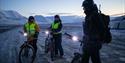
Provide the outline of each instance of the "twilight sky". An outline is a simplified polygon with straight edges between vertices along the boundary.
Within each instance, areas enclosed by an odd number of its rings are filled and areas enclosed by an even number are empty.
[[[84,15],[81,5],[82,5],[83,0],[0,0],[0,10],[13,10],[18,12],[24,16],[37,15],[41,15],[48,16],[57,14],[62,15]],[[115,14],[124,13],[125,13],[125,0],[94,0],[97,5],[99,6],[100,3],[101,5],[101,9],[103,13],[111,15]]]

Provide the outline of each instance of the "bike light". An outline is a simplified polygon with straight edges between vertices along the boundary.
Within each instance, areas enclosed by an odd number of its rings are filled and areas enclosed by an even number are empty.
[[[48,35],[49,33],[48,29],[46,32],[45,30],[45,34]]]
[[[72,39],[74,41],[78,41],[78,37],[77,36],[73,36]]]
[[[27,33],[24,33],[24,36],[27,36]]]

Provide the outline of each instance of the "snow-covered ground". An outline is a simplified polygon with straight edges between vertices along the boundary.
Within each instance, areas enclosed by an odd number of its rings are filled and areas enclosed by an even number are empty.
[[[21,35],[18,31],[22,30],[22,29],[21,25],[25,23],[27,19],[18,13],[14,11],[0,11],[0,46],[0,63],[18,63],[18,55],[20,47],[24,42],[24,41],[26,38]],[[101,50],[101,57],[102,63],[125,63],[125,30],[111,30],[113,38],[112,42],[109,44],[104,44],[104,45]],[[50,59],[50,55],[48,55],[44,54],[44,43],[46,36],[44,33],[42,33],[45,29],[46,28],[50,26],[49,24],[47,25],[46,26],[45,22],[50,22],[50,24],[53,20],[53,16],[48,17],[44,17],[40,15],[35,16],[35,17],[40,26],[41,30],[38,41],[37,46],[38,44],[38,48],[37,57],[35,61],[35,63],[48,63],[48,62]],[[76,35],[81,39],[83,35],[82,31],[82,22],[84,19],[83,17],[77,16],[63,16],[61,17],[63,24],[63,32],[67,32],[73,35]],[[64,51],[64,58],[66,58],[66,60],[58,60],[53,63],[69,63],[73,57],[73,53],[77,51],[79,51],[80,45],[79,47],[80,43],[78,42],[73,42],[72,40],[68,39],[67,38],[67,37],[63,35],[63,41],[62,43]],[[118,25],[114,25],[114,23],[118,24],[120,22],[120,24],[119,26],[124,28],[125,27],[124,25],[125,21],[123,19],[123,21],[111,21],[111,26],[116,27],[114,26],[118,27],[116,26]]]
[[[20,27],[13,29],[6,32],[1,33],[0,36],[0,45],[1,43],[0,50],[0,63],[18,63],[18,57],[19,49],[20,49],[19,47],[23,44],[25,39],[18,31],[23,29]],[[125,30],[111,30],[113,38],[112,43],[108,44],[109,45],[105,44],[104,45],[101,50],[101,57],[102,63],[125,63],[125,53],[124,55],[125,51]],[[64,51],[64,56],[66,59],[66,61],[61,60],[57,60],[53,63],[63,63],[70,62],[73,57],[73,53],[77,51],[79,51],[79,46],[80,48],[79,44],[81,43],[77,42],[73,42],[72,40],[65,38],[67,37],[63,35],[63,41],[62,43]],[[49,61],[50,57],[49,56],[51,55],[45,55],[44,52],[44,43],[46,35],[43,33],[42,32],[43,31],[45,30],[43,28],[42,30],[40,33],[37,45],[38,47],[37,57],[35,61],[35,63],[47,63]],[[70,26],[68,27],[63,29],[63,32],[67,32],[71,34],[76,35],[80,37],[82,37],[82,28],[80,27],[74,27]]]

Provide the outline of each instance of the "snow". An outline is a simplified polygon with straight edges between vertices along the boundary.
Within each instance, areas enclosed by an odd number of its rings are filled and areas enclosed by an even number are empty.
[[[27,18],[23,16],[17,12],[12,10],[0,10],[0,24],[1,26],[8,25],[21,25],[27,22]],[[78,24],[81,23],[82,23],[84,19],[85,18],[81,16],[77,16],[73,15],[74,16],[60,16],[62,21],[62,23],[72,23],[80,25]],[[36,15],[34,16],[37,23],[40,24],[49,24],[53,22],[54,21],[54,17],[52,16],[45,17],[41,15]]]
[[[21,35],[18,31],[22,30],[22,28],[17,28],[3,33],[1,34],[0,35],[0,39],[1,37],[0,42],[1,46],[0,47],[0,59],[1,63],[18,63],[16,62],[19,61],[14,59],[18,58],[19,49],[20,49],[19,47],[23,44],[26,39],[23,35]],[[114,37],[118,36],[118,39],[120,36],[120,39],[124,40],[125,38],[125,30],[111,30],[111,31],[113,35],[113,40],[114,42],[113,42],[107,46],[104,46],[101,51],[102,52],[101,55],[102,59],[106,59],[103,62],[103,63],[108,62],[106,63],[119,62],[114,60],[110,61],[107,59],[111,58],[109,59],[114,59],[118,60],[117,59],[116,57],[112,57],[116,55],[114,54],[118,55],[120,54],[121,55],[123,56],[116,56],[121,59],[122,62],[124,60],[121,58],[125,58],[123,57],[124,55],[124,45],[122,46],[123,45],[114,44],[115,42],[116,40],[116,44],[118,42],[118,43],[125,44],[124,42],[123,42],[117,41],[119,40]],[[81,48],[80,45],[80,43],[76,41],[71,41],[73,40],[69,39],[64,35],[63,36],[62,40],[63,38],[62,44],[64,51],[64,57],[66,61],[70,62],[72,60],[74,52],[79,52]],[[50,61],[50,55],[48,54],[49,55],[44,54],[44,47],[46,35],[43,33],[41,32],[45,31],[43,28],[39,35],[37,46],[38,46],[38,50],[37,57],[35,61],[36,63],[40,63],[46,59],[48,59],[44,61]],[[66,32],[72,35],[76,35],[81,39],[83,35],[82,33],[81,35],[82,31],[81,28],[76,28],[70,27],[70,29],[64,28],[63,32]],[[118,46],[119,50],[120,51],[115,50],[115,48],[117,48]],[[60,62],[58,63],[66,63],[62,61]],[[112,53],[109,51],[113,51]],[[8,59],[7,61],[4,59]],[[57,62],[52,62],[55,63]],[[111,48],[112,47],[114,48]],[[109,56],[110,55],[112,56]]]
[[[125,20],[123,21],[121,21],[119,27],[121,29],[125,29]]]
[[[62,21],[62,23],[80,23],[84,21],[84,17],[80,16],[60,16],[60,17]],[[49,19],[52,23],[54,20],[54,16],[49,16],[45,18]]]
[[[125,16],[119,16],[117,17],[116,17],[110,21],[110,27],[114,29],[125,29]]]
[[[0,13],[4,16],[2,17],[13,19],[18,19],[25,18],[17,12],[15,11],[9,10],[11,11],[0,11]]]
[[[110,27],[113,29],[125,29],[125,20],[121,21],[111,21],[110,23]]]
[[[10,11],[0,10],[0,24],[1,26],[6,25],[20,25],[25,23],[26,19],[26,18],[17,12],[16,11],[8,10]]]
[[[44,16],[40,15],[35,15],[37,16],[34,16],[37,23],[42,24],[49,24],[50,23]]]
[[[115,18],[110,20],[114,21],[121,21],[125,19],[125,15],[121,16],[118,16],[114,17]]]
[[[17,27],[17,28],[10,30],[6,32],[0,33],[0,45],[1,43],[0,50],[0,59],[1,63],[18,63],[17,60],[20,47],[19,49],[19,47],[23,44],[26,39],[26,38],[22,36],[18,31],[22,30],[22,27]],[[111,30],[113,38],[113,40],[111,44],[104,46],[102,50],[100,51],[102,52],[101,55],[102,61],[105,63],[112,63],[116,62],[119,63],[120,61],[120,60],[123,61],[125,57],[124,58],[125,48],[125,42],[124,44],[125,38],[125,30]],[[81,39],[82,39],[83,34],[82,27],[82,23],[84,19],[84,17],[78,16],[61,16],[61,20],[62,20],[64,26],[63,29],[63,33],[66,32],[72,35],[78,36],[80,40]],[[6,28],[12,27],[7,25],[17,25],[24,24],[26,22],[26,18],[21,15],[18,12],[14,11],[0,11],[0,26],[6,26],[8,27]],[[64,51],[64,56],[66,59],[66,60],[70,62],[72,60],[74,52],[79,52],[81,48],[80,45],[80,43],[76,41],[72,41],[71,39],[67,39],[67,38],[64,34],[62,40],[63,38],[62,44]],[[37,57],[35,61],[37,62],[35,63],[42,63],[39,61],[41,61],[45,60],[40,58],[50,58],[50,55],[48,55],[48,56],[44,54],[44,47],[46,35],[43,33],[42,32],[46,30],[42,29],[42,31],[40,32],[37,45],[38,45],[38,50]],[[44,17],[41,15],[36,15],[35,18],[36,19],[38,23],[44,24],[45,23],[50,23],[54,21],[53,16],[48,17]],[[120,23],[120,28],[125,28],[125,20],[121,21],[111,21],[109,25],[115,28],[119,25],[117,24]],[[113,60],[108,60],[108,59],[112,59]],[[117,56],[117,58],[115,57],[113,56]],[[114,52],[109,52],[112,51]],[[2,28],[4,27],[0,27]],[[117,59],[121,59],[119,60]],[[79,26],[76,26],[77,25]],[[118,50],[120,51],[117,51]]]

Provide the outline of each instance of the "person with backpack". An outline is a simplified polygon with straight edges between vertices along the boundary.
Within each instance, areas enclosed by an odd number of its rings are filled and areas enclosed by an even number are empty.
[[[101,63],[100,54],[100,50],[102,46],[102,43],[105,41],[104,38],[105,40],[104,36],[106,33],[107,26],[106,28],[105,24],[106,23],[102,21],[105,21],[101,18],[102,16],[103,15],[99,13],[98,10],[97,6],[94,2],[93,0],[84,0],[82,4],[83,9],[86,16],[85,19],[85,23],[83,23],[84,38],[82,39],[84,39],[83,52],[82,59],[81,63],[89,63],[89,60],[91,56],[92,63]]]
[[[62,58],[63,58],[64,53],[63,50],[61,42],[62,44],[62,31],[61,33],[62,29],[62,23],[59,15],[55,15],[54,18],[54,22],[52,23],[50,29],[51,27],[51,32],[53,33],[51,33],[53,36],[53,38],[55,42],[54,41],[55,45],[55,56],[58,56],[59,52],[60,53],[59,57]]]

